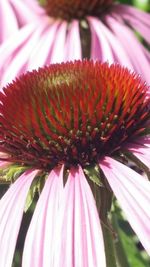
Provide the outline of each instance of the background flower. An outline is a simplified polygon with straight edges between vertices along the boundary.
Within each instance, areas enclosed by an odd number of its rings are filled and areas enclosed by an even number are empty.
[[[142,76],[143,80],[150,82],[149,75],[150,54],[148,49],[150,32],[149,33],[150,23],[150,14],[141,11],[130,6],[117,3],[110,1],[101,2],[100,0],[95,2],[93,6],[89,4],[89,1],[81,1],[69,2],[71,5],[63,1],[46,1],[47,5],[40,8],[37,1],[33,0],[26,2],[30,11],[29,23],[22,28],[0,47],[0,56],[1,60],[0,65],[1,87],[19,75],[27,70],[37,69],[38,67],[53,63],[76,59],[87,58],[97,59],[111,63],[117,62],[134,70]],[[146,44],[145,47],[142,43],[138,37],[141,36]],[[19,5],[14,3],[14,8]]]

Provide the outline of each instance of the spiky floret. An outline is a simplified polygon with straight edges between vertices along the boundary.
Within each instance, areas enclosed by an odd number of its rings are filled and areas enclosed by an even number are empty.
[[[106,155],[113,155],[122,146],[144,132],[146,123],[149,118],[149,100],[147,96],[147,86],[134,74],[116,64],[110,66],[106,63],[95,62],[91,61],[76,61],[67,63],[55,64],[48,67],[42,68],[37,71],[29,72],[17,79],[11,84],[4,88],[4,93],[0,93],[0,151],[7,154],[6,160],[30,166],[34,166],[43,169],[48,170],[64,162],[67,166],[79,164],[84,167],[90,164],[95,163],[102,157]]]
[[[88,0],[44,0],[40,0],[41,6],[42,4],[45,8],[48,14],[52,17],[62,18],[68,20],[70,20],[74,18],[81,19],[88,15],[92,15],[96,16],[100,15],[103,10],[112,4],[113,0],[105,0],[107,1],[101,0],[92,0],[94,1]]]

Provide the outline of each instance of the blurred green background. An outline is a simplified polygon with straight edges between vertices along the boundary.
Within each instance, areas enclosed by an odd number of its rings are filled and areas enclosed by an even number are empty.
[[[119,0],[121,1],[117,1],[119,2],[127,4],[132,5],[141,9],[145,11],[150,12],[150,0]]]

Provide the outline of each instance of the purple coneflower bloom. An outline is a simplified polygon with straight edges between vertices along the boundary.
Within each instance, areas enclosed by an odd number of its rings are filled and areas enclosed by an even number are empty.
[[[150,255],[150,181],[128,167],[126,163],[131,160],[149,176],[150,142],[149,132],[150,108],[150,99],[147,93],[149,89],[139,77],[116,64],[110,66],[106,63],[87,61],[76,61],[72,63],[55,64],[23,75],[3,90],[0,94],[0,142],[1,162],[6,162],[6,166],[2,165],[1,169],[5,174],[6,178],[14,182],[0,201],[0,251],[1,267],[11,267],[26,200],[29,188],[36,185],[41,191],[25,240],[22,263],[22,267],[44,267],[48,266],[77,267],[106,266],[104,243],[105,235],[102,231],[100,222],[107,225],[107,214],[110,210],[112,199],[114,193],[124,211],[130,223],[146,250]],[[103,195],[105,195],[105,203],[103,203]],[[95,201],[93,196],[96,192]]]
[[[41,9],[31,1],[29,0],[23,0],[25,1],[19,0],[7,0],[3,1],[4,0],[0,1],[0,43],[1,43],[6,40],[9,36],[14,36],[16,31],[22,27],[27,23],[32,21],[37,18],[41,15]]]
[[[0,51],[0,65],[1,87],[25,71],[35,69],[51,63],[66,62],[64,61],[85,58],[91,58],[95,60],[107,61],[110,63],[117,62],[135,71],[141,75],[145,81],[150,82],[149,70],[150,58],[150,54],[147,48],[138,40],[138,35],[143,37],[145,43],[150,44],[150,14],[141,11],[130,6],[117,3],[112,0],[103,1],[99,0],[94,1],[88,0],[68,1],[64,0],[53,0],[41,1],[41,7],[37,0],[29,0],[26,4],[29,2],[30,16],[30,23],[24,27],[16,34],[1,46]],[[13,5],[17,8],[16,0]]]

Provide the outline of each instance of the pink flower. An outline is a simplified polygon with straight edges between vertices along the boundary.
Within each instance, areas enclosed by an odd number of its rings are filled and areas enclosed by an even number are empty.
[[[0,251],[1,267],[11,267],[16,244],[29,188],[41,188],[41,192],[26,235],[23,251],[22,267],[43,267],[47,266],[56,267],[77,267],[106,266],[104,244],[105,236],[102,232],[100,221],[106,225],[109,209],[105,210],[106,206],[110,207],[113,191],[130,223],[146,250],[150,255],[150,182],[141,175],[130,169],[126,164],[130,159],[149,176],[150,142],[149,129],[149,115],[150,99],[147,93],[149,89],[138,76],[115,64],[110,66],[106,63],[87,61],[78,61],[71,63],[55,64],[23,75],[5,88],[0,94],[0,148],[1,162],[7,162],[7,172],[4,165],[0,166],[5,172],[6,178],[14,182],[0,201]],[[103,201],[101,192],[105,188],[105,204]],[[93,195],[96,189],[98,193],[94,201]],[[97,203],[101,203],[99,208]]]
[[[143,80],[150,82],[149,70],[150,58],[149,50],[140,42],[134,31],[138,32],[146,42],[150,44],[150,14],[138,10],[130,6],[116,3],[112,1],[103,1],[97,0],[91,6],[91,1],[87,0],[81,1],[69,1],[66,6],[66,1],[53,0],[45,1],[46,6],[40,7],[37,0],[26,0],[24,5],[28,8],[29,12],[22,14],[22,1],[15,0],[10,2],[14,9],[20,8],[20,16],[24,21],[26,18],[30,21],[0,47],[0,65],[1,87],[3,87],[7,82],[11,82],[14,78],[27,70],[37,69],[40,66],[44,66],[50,63],[54,63],[71,60],[85,58],[91,58],[95,60],[107,61],[110,63],[117,62],[135,71],[142,76]],[[5,10],[3,17],[7,18]]]

